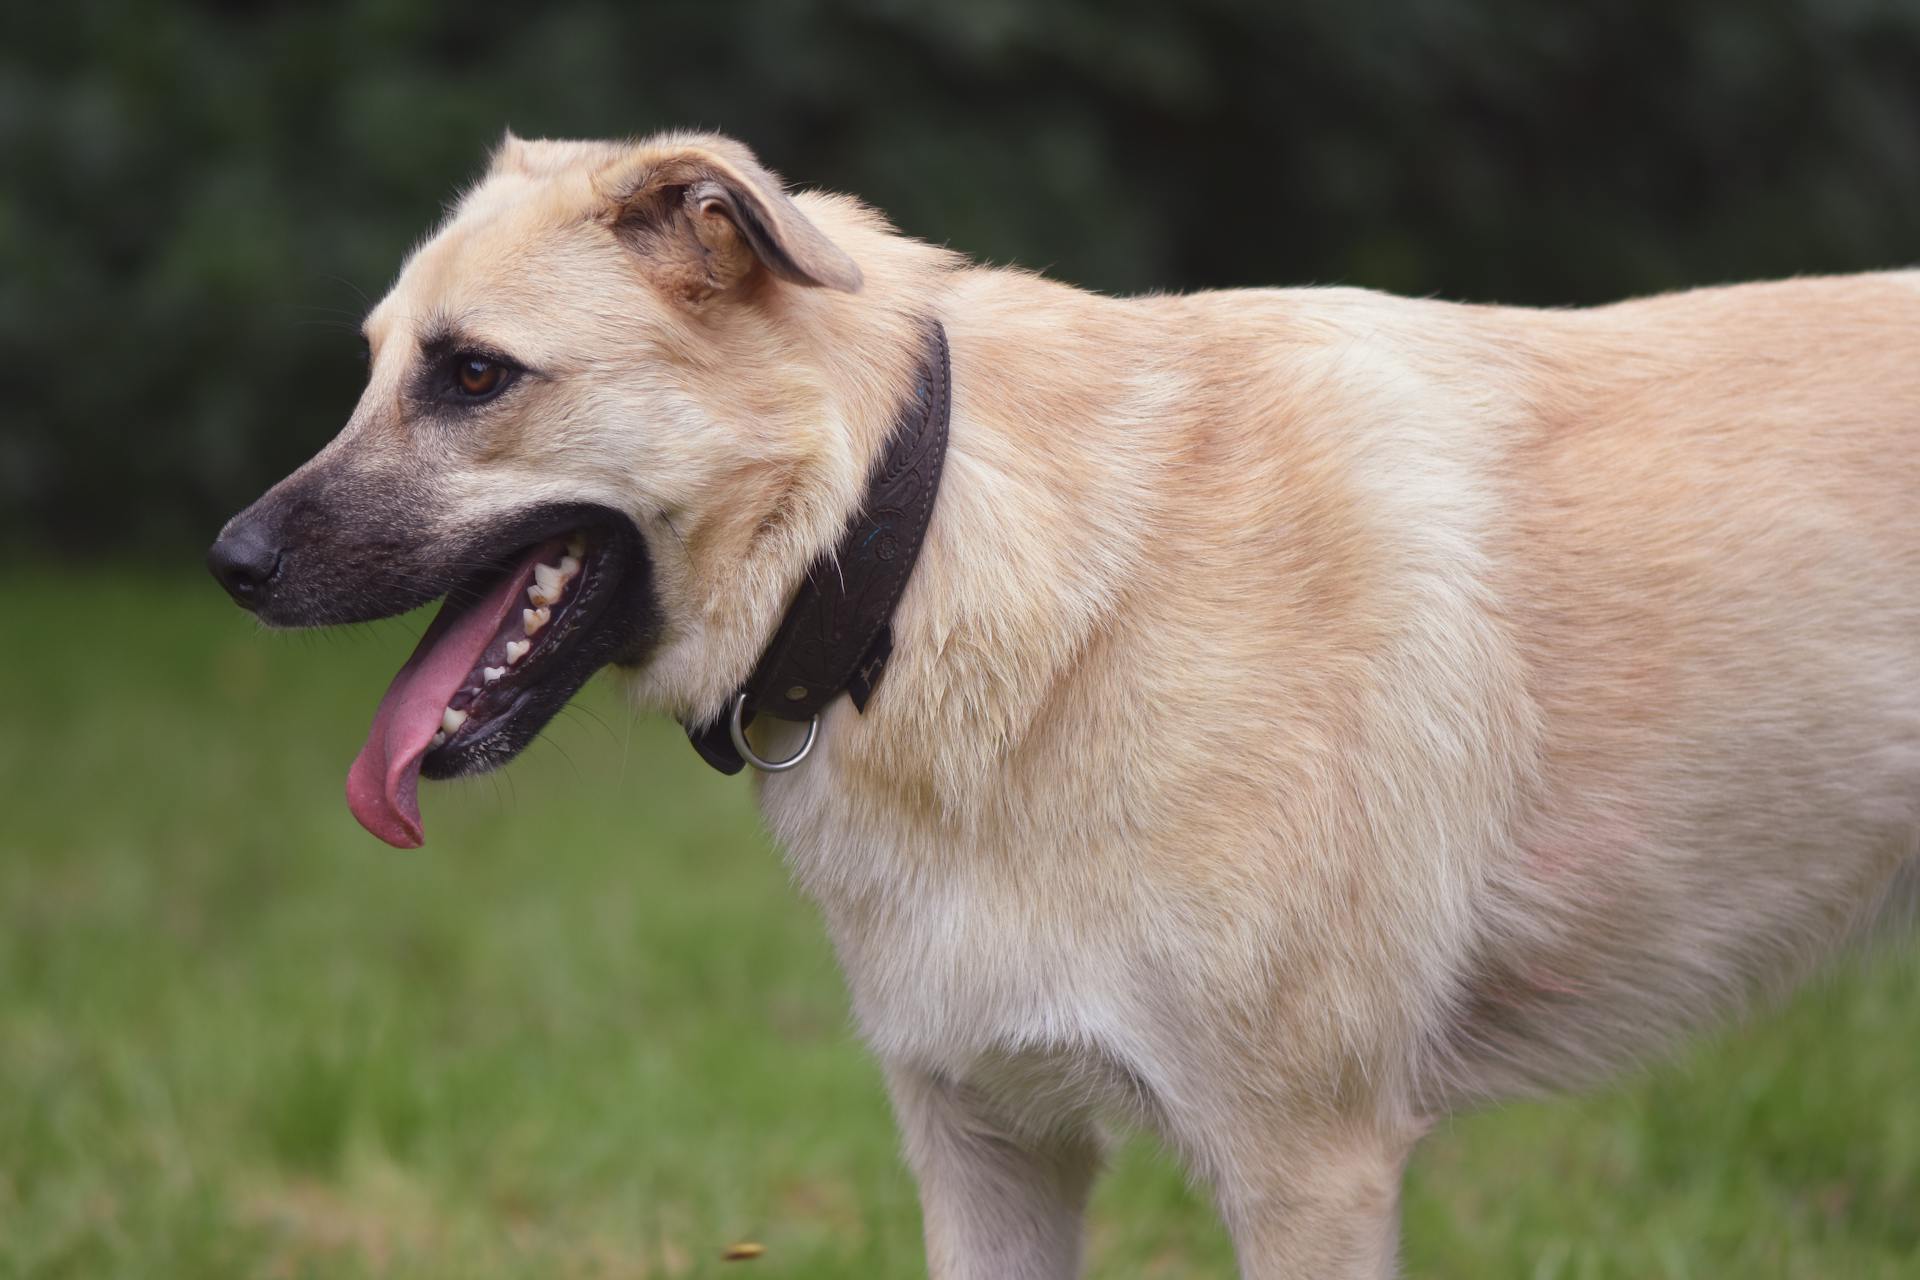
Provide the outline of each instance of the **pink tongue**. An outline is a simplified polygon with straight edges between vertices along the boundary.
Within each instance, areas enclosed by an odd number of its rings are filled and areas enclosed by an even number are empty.
[[[387,690],[375,714],[367,740],[349,771],[346,790],[350,809],[363,828],[396,848],[417,848],[423,840],[417,793],[421,759],[439,729],[447,702],[460,690],[505,622],[520,606],[545,546],[534,553],[480,602],[470,605],[445,604]]]

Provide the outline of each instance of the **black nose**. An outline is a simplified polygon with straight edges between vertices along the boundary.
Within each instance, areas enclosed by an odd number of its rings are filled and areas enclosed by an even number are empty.
[[[269,593],[273,577],[281,559],[281,549],[256,524],[243,520],[225,530],[208,551],[207,560],[209,569],[236,602],[249,609],[257,609]]]

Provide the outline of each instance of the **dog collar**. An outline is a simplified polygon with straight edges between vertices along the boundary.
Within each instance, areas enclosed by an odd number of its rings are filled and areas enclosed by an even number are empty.
[[[891,619],[917,559],[928,528],[946,452],[950,414],[950,356],[944,329],[936,320],[928,325],[926,344],[916,369],[913,393],[901,409],[881,455],[869,475],[863,500],[832,555],[820,558],[809,569],[774,636],[748,679],[735,691],[718,720],[687,730],[695,750],[714,768],[731,776],[748,763],[769,773],[797,766],[812,748],[822,710],[844,691],[862,713],[885,670],[893,646]],[[804,745],[786,760],[768,761],[752,752],[743,729],[759,714],[810,725]]]

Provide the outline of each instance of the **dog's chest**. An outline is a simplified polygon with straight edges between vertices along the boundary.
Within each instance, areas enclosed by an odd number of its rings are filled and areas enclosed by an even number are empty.
[[[1120,1057],[1131,995],[1128,918],[1124,904],[1100,902],[1105,895],[1065,870],[1077,862],[1054,851],[1020,848],[992,833],[943,831],[865,811],[818,788],[764,788],[763,807],[801,888],[819,906],[838,953],[861,1030],[881,1057],[962,1073],[985,1058],[1012,1055]]]

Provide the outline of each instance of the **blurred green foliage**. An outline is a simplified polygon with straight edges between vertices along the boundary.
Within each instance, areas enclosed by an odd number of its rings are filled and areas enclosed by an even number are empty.
[[[1338,5],[1206,0],[1171,5],[1035,0],[774,0],[435,6],[415,0],[359,0],[347,4],[195,7],[155,3],[15,6],[0,55],[0,539],[78,547],[184,548],[323,441],[344,418],[357,390],[356,318],[506,125],[528,135],[614,135],[696,124],[736,133],[794,181],[859,192],[914,234],[1110,291],[1333,281],[1472,299],[1575,304],[1705,281],[1904,264],[1920,256],[1920,2],[1899,0],[1624,0],[1576,7],[1521,0],[1354,0]]]

